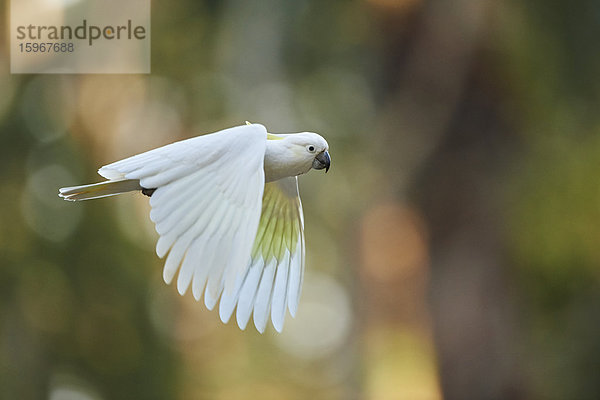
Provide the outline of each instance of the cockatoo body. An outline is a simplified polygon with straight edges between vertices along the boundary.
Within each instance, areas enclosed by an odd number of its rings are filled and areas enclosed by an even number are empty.
[[[194,297],[199,300],[204,292],[205,305],[212,310],[220,299],[219,311],[222,322],[228,322],[235,309],[238,326],[244,330],[252,314],[257,331],[263,332],[270,316],[276,331],[282,331],[287,307],[293,317],[296,313],[304,274],[304,225],[302,208],[298,190],[297,176],[308,172],[311,168],[328,170],[330,163],[327,142],[317,133],[269,134],[261,124],[247,124],[177,142],[106,165],[97,171],[108,181],[89,185],[61,188],[58,194],[65,199],[73,201],[105,197],[132,191],[141,191],[150,196],[151,218],[159,235],[156,250],[159,257],[166,257],[163,276],[166,283],[171,283],[177,274],[177,289],[182,296],[190,287]]]

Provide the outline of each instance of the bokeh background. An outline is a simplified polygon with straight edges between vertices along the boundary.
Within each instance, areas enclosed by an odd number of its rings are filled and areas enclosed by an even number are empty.
[[[10,4],[0,0],[0,149],[0,398],[5,399],[483,399],[600,399],[600,51],[600,1],[492,0],[205,1],[191,0],[152,3],[152,73],[148,75],[10,75],[7,39]],[[156,235],[148,218],[148,198],[135,194],[86,203],[66,203],[57,197],[57,187],[97,181],[96,169],[103,164],[170,142],[240,124],[246,120],[264,123],[272,132],[317,131],[329,140],[333,164],[328,175],[312,172],[300,180],[307,232],[307,273],[298,317],[287,319],[283,334],[240,331],[234,323],[223,325],[216,314],[162,282],[162,262],[153,254]]]

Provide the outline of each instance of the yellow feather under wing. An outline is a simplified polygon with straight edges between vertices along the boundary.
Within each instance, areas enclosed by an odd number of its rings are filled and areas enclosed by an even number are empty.
[[[248,273],[239,286],[240,294],[237,310],[238,325],[244,329],[253,310],[255,327],[262,333],[265,329],[269,313],[276,331],[282,331],[285,315],[285,309],[288,308],[293,316],[297,308],[304,269],[304,245],[302,212],[296,176],[273,182],[266,183],[263,194],[262,212],[252,252]],[[225,319],[230,318],[225,312]]]
[[[265,183],[262,212],[257,235],[252,253],[253,258],[260,256],[267,262],[273,257],[280,261],[283,257],[286,249],[292,254],[295,252],[298,238],[301,233],[297,223],[300,210],[298,196],[290,197],[280,189],[277,182]]]

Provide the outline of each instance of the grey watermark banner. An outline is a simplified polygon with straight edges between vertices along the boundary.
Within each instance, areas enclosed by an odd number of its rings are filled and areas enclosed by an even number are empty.
[[[11,0],[10,9],[10,29],[11,73],[150,73],[150,0]]]

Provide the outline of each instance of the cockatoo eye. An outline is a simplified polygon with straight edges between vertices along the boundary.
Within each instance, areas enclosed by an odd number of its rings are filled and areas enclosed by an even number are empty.
[[[311,145],[309,145],[308,147],[307,145],[307,149],[310,153],[314,153],[315,151],[315,146]]]

